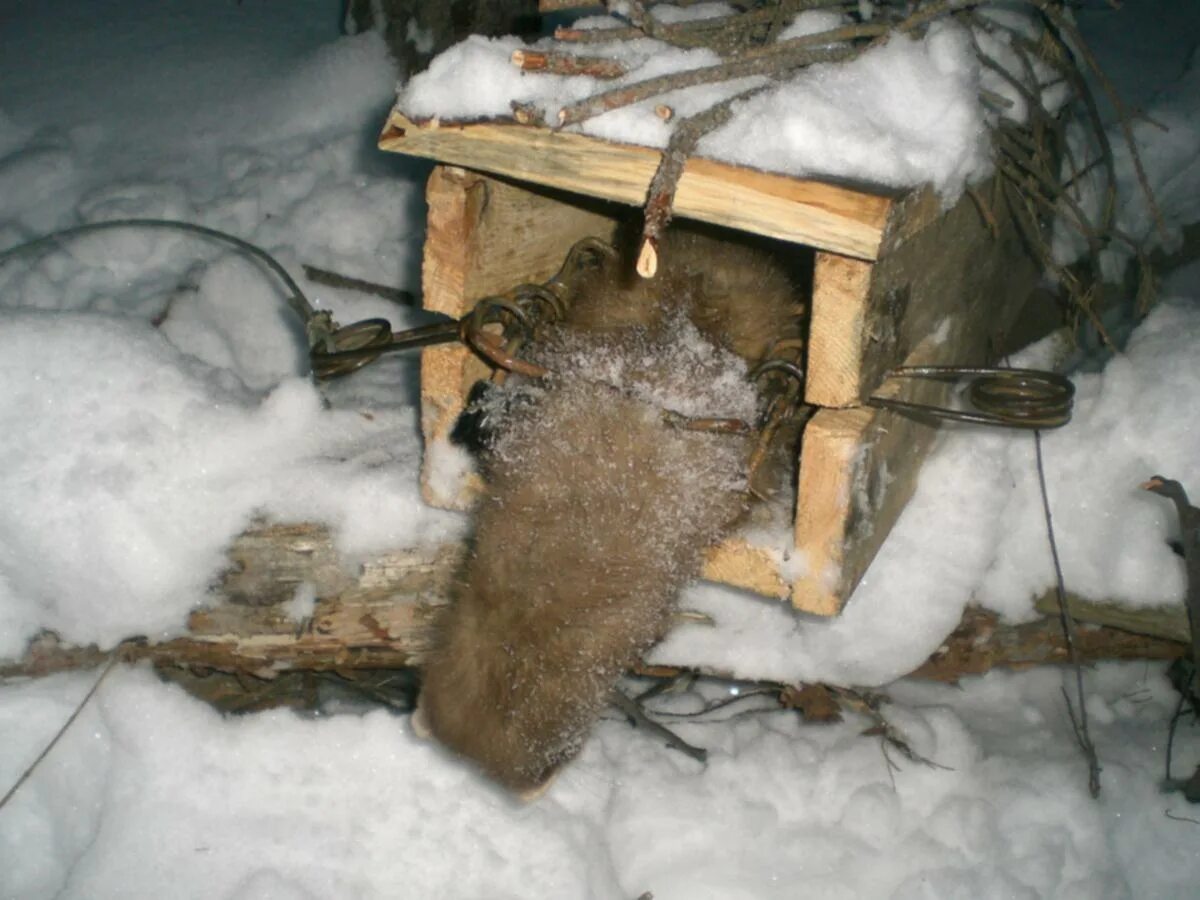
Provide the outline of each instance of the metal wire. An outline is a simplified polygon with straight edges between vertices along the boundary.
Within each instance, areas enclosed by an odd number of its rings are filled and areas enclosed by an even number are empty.
[[[263,249],[240,238],[215,229],[183,221],[153,218],[126,218],[85,224],[60,230],[12,247],[0,252],[0,265],[11,258],[49,244],[87,233],[120,228],[167,229],[189,232],[232,245],[262,262],[282,280],[288,291],[287,302],[306,323],[316,315],[316,311],[301,288],[278,261]]]
[[[461,339],[459,324],[456,319],[424,326],[393,334],[389,321],[381,318],[368,319],[339,328],[328,310],[317,310],[299,285],[276,258],[258,246],[226,232],[184,221],[152,218],[127,218],[85,224],[66,228],[0,251],[0,265],[20,255],[81,235],[100,231],[127,228],[183,231],[230,245],[262,262],[284,284],[287,304],[303,320],[309,345],[310,361],[314,377],[321,380],[348,374],[373,361],[384,353]]]
[[[331,351],[314,348],[310,351],[310,360],[314,376],[321,380],[344,376],[376,360],[383,354],[461,340],[462,326],[460,320],[450,319],[394,333],[387,319],[371,318],[339,328],[330,335],[328,343],[339,349]]]
[[[875,395],[866,400],[869,405],[904,413],[970,423],[1022,429],[1048,429],[1060,427],[1071,420],[1075,385],[1062,374],[1032,369],[981,367],[925,366],[896,368],[890,374],[891,378],[924,379],[955,382],[968,378],[965,396],[970,408],[963,409],[908,401]]]

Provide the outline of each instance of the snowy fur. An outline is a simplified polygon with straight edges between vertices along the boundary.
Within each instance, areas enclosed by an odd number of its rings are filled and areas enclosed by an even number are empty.
[[[665,255],[670,262],[660,281],[623,286],[615,269],[600,272],[576,297],[567,325],[543,345],[537,359],[556,374],[542,383],[520,387],[529,401],[517,405],[488,458],[489,488],[478,515],[475,549],[454,602],[440,624],[438,646],[426,668],[422,713],[435,736],[507,787],[530,792],[577,753],[616,679],[663,635],[680,588],[696,574],[704,549],[719,538],[746,508],[746,464],[754,436],[686,431],[664,421],[664,412],[753,419],[756,403],[745,364],[763,357],[772,339],[790,336],[795,324],[791,286],[778,264],[755,251],[687,233],[671,241]]]

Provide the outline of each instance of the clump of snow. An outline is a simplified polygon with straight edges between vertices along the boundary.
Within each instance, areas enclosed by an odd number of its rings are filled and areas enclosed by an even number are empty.
[[[736,10],[731,4],[723,2],[700,2],[689,5],[683,6],[674,6],[666,3],[649,8],[653,18],[665,24],[675,24],[688,21],[695,21],[714,18],[732,14]]]
[[[0,264],[0,329],[14,346],[0,358],[0,490],[6,498],[0,517],[0,656],[17,656],[38,629],[52,628],[71,641],[109,645],[134,634],[174,634],[225,565],[224,547],[256,515],[329,522],[344,553],[356,555],[461,533],[464,522],[420,504],[414,474],[422,451],[415,427],[415,360],[390,360],[321,394],[308,380],[303,330],[272,274],[228,247],[174,231],[123,229],[87,234]],[[282,24],[276,58],[263,54],[253,87],[239,92],[253,109],[198,102],[192,108],[190,157],[180,166],[171,123],[179,96],[163,93],[150,149],[141,122],[155,107],[128,110],[96,80],[82,79],[79,92],[100,91],[96,106],[76,109],[77,128],[46,130],[66,101],[30,85],[22,106],[9,107],[0,121],[0,249],[57,226],[130,217],[179,218],[232,232],[272,251],[299,279],[317,306],[331,306],[342,322],[379,315],[404,328],[413,314],[385,301],[311,285],[299,274],[301,261],[389,284],[415,285],[422,189],[394,160],[363,168],[364,139],[385,109],[393,78],[377,34],[331,43],[325,36],[310,54],[290,50]],[[124,67],[118,46],[91,46],[92,33],[70,33],[63,44]],[[212,98],[227,98],[240,64],[204,69]],[[17,33],[49,27],[33,9],[10,23]],[[113,8],[112,27],[128,27],[127,16],[149,14],[132,4]],[[306,138],[297,144],[271,123],[302,122]],[[213,16],[196,8],[176,10],[181,22]],[[153,32],[123,30],[121,39],[153,38]],[[265,131],[244,128],[250,112]],[[0,66],[5,72],[21,54],[6,55]],[[192,84],[176,78],[184,95]]]
[[[317,595],[315,586],[309,582],[301,582],[296,588],[291,599],[280,605],[280,611],[294,622],[303,622],[312,617],[316,607]]]
[[[984,112],[978,98],[978,66],[967,33],[959,27],[936,25],[920,41],[900,34],[848,63],[813,66],[777,88],[746,100],[730,123],[701,140],[698,152],[717,159],[804,176],[841,177],[869,183],[899,187],[930,183],[947,199],[956,198],[968,182],[977,180],[992,170]]]
[[[831,10],[814,9],[804,11],[795,17],[792,22],[782,29],[776,37],[776,41],[784,41],[829,31],[840,27],[848,23],[848,18],[841,13]]]
[[[426,487],[434,501],[441,507],[457,508],[461,503],[461,494],[467,479],[477,471],[475,457],[464,448],[443,438],[438,438],[426,443],[424,450]]]

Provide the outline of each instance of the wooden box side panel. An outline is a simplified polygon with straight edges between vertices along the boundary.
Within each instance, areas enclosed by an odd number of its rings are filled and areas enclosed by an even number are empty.
[[[560,268],[568,249],[582,237],[597,236],[611,241],[617,223],[612,218],[485,175],[450,166],[438,166],[431,175],[427,187],[428,217],[422,276],[425,308],[458,318],[467,313],[479,299],[509,290],[522,282],[544,282]],[[421,477],[422,495],[428,504],[444,508],[467,509],[479,490],[478,476],[440,463],[455,453],[445,446],[473,382],[488,376],[490,369],[463,345],[446,345],[424,349],[421,362],[421,411],[426,450]]]
[[[987,183],[943,213],[936,195],[927,190],[909,196],[894,206],[881,254],[873,265],[835,254],[819,253],[816,264],[806,400],[814,405],[841,408],[860,404],[881,384],[890,369],[905,363],[923,341],[935,334],[946,335],[962,319],[985,322],[993,337],[1006,328],[1038,279],[1037,269],[993,181]],[[984,346],[966,347],[947,344],[947,353],[933,361],[948,364],[979,364]]]

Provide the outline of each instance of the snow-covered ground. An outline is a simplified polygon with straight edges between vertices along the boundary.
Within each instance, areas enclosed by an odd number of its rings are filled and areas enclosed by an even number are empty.
[[[143,670],[115,670],[60,744],[0,814],[0,897],[458,897],[637,898],[910,897],[1192,897],[1200,874],[1200,817],[1177,795],[1159,795],[1166,722],[1175,701],[1156,665],[1105,665],[1087,675],[1088,707],[1103,768],[1103,795],[1094,801],[1063,710],[1061,672],[995,673],[954,687],[894,684],[888,716],[937,768],[887,757],[862,720],[816,728],[747,700],[678,730],[711,752],[704,767],[613,721],[602,722],[580,758],[538,803],[521,807],[411,733],[407,720],[382,711],[304,719],[286,711],[227,720]],[[0,657],[13,656],[43,626],[81,643],[176,632],[221,563],[223,545],[257,513],[330,521],[348,554],[461,534],[465,520],[419,504],[415,359],[387,359],[321,394],[304,378],[303,337],[266,272],[227,249],[169,233],[106,232],[0,267]],[[0,249],[57,227],[119,216],[170,216],[228,230],[269,248],[299,277],[302,261],[415,289],[422,169],[372,150],[394,84],[377,37],[337,38],[338,4],[325,0],[276,4],[97,0],[76,6],[0,1]],[[881,684],[917,665],[942,640],[971,596],[1017,619],[1051,579],[1028,436],[956,432],[926,468],[918,494],[840,622],[800,622],[778,606],[708,585],[689,589],[684,604],[711,612],[721,627],[680,629],[658,654],[736,668],[749,675]],[[1082,594],[1134,603],[1179,603],[1183,568],[1164,544],[1175,528],[1169,506],[1135,487],[1156,472],[1199,490],[1200,270],[1177,272],[1122,356],[1080,379],[1076,422],[1045,439],[1047,470],[1068,586]],[[1138,104],[1171,132],[1141,121],[1151,173],[1175,226],[1195,220],[1199,181],[1194,15],[1165,35],[1160,20],[1175,4],[1150,2],[1084,18]],[[0,790],[17,779],[95,679],[94,673],[0,685]],[[343,322],[381,314],[402,328],[420,315],[377,299],[304,285]],[[1186,725],[1176,743],[1177,774],[1200,762],[1200,738]],[[667,699],[668,709],[691,711],[724,687]]]

